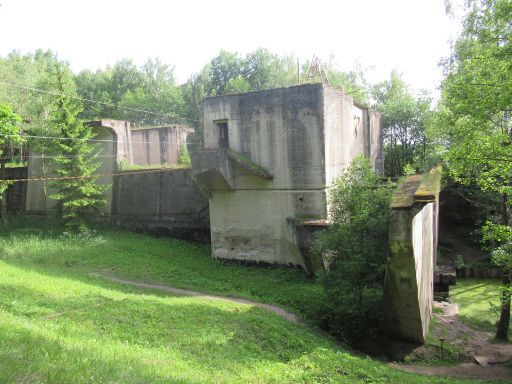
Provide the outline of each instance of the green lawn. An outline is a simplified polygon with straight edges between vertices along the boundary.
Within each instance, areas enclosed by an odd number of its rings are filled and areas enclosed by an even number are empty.
[[[42,237],[25,230],[14,232],[10,237],[0,237],[0,383],[200,383],[204,382],[281,383],[454,383],[463,381],[424,377],[397,371],[371,359],[352,355],[324,335],[305,325],[292,324],[274,314],[253,306],[209,299],[204,297],[181,297],[121,285],[90,275],[95,272],[230,295],[237,295],[283,305],[305,316],[320,296],[320,287],[297,270],[240,267],[212,262],[206,247],[122,232],[104,233],[91,238]]]
[[[491,303],[498,306],[500,297],[500,280],[496,279],[458,279],[456,285],[450,287],[450,294],[451,302],[459,304],[459,312],[461,320],[473,328],[488,331],[495,331],[498,318],[498,314],[491,312]]]

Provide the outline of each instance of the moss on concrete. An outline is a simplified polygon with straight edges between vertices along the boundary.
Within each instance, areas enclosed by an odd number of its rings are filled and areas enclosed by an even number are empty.
[[[419,186],[414,195],[415,202],[430,202],[435,200],[440,190],[441,184],[442,166],[437,166],[439,167],[434,168],[428,173],[423,175]]]
[[[270,181],[273,177],[269,172],[259,165],[253,162],[249,159],[240,153],[231,149],[226,149],[226,156],[242,167],[257,176]]]
[[[407,176],[400,178],[397,188],[393,196],[391,204],[391,208],[407,208],[418,202],[430,202],[435,201],[440,190],[441,182],[442,167],[440,166],[434,168],[428,173],[421,175],[417,175]]]

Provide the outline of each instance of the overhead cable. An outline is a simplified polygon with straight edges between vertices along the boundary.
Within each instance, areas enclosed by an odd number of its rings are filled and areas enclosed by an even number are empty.
[[[44,140],[48,139],[61,140],[73,140],[80,141],[97,142],[118,143],[120,140],[98,139],[91,139],[73,138],[65,137],[51,136],[29,135],[23,135],[23,137],[34,139],[39,139]],[[131,144],[161,144],[161,141],[130,141]],[[17,137],[20,135],[12,135],[0,133],[0,137]],[[185,142],[179,144],[197,144],[195,143]]]
[[[117,104],[84,98],[78,96],[70,95],[65,94],[27,86],[22,85],[8,82],[0,80],[0,84],[1,84],[31,91],[36,92],[48,94],[54,96],[61,96],[89,103],[94,103],[107,106],[148,114],[166,117],[174,119],[179,119],[191,121],[196,122],[200,122],[199,120],[182,117],[177,115],[173,115],[169,114],[129,107],[123,106]]]
[[[37,176],[29,178],[11,179],[0,179],[0,182],[6,182],[10,183],[19,182],[44,181],[66,180],[83,179],[97,178],[107,176],[125,176],[139,174],[159,173],[173,171],[181,169],[188,169],[186,168],[158,168],[160,169],[142,170],[131,170],[121,171],[109,173],[99,173],[91,175],[83,176],[69,176],[51,177]]]

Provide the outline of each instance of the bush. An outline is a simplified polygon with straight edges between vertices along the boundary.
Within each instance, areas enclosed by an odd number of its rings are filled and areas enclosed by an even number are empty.
[[[330,197],[330,214],[332,222],[330,229],[319,234],[313,250],[317,255],[322,255],[328,266],[326,272],[322,273],[322,279],[327,299],[320,321],[327,330],[342,339],[353,344],[368,338],[376,331],[381,310],[383,285],[388,245],[389,204],[392,192],[392,184],[382,184],[378,176],[373,170],[368,160],[364,158],[356,158],[344,174],[336,181]]]
[[[179,149],[178,160],[178,164],[183,165],[191,165],[191,161],[190,156],[185,145],[184,144],[180,144]]]

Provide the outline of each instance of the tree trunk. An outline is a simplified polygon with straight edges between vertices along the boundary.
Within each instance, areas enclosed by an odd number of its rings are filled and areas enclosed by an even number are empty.
[[[501,308],[500,317],[497,326],[496,339],[504,340],[508,340],[508,334],[510,319],[510,307],[511,301],[509,289],[510,289],[510,271],[505,269],[502,282],[504,287],[504,292],[502,293],[501,304]]]
[[[8,225],[7,212],[7,188],[5,188],[2,193],[0,204],[0,213],[5,232],[9,231]],[[0,179],[3,181],[7,180],[6,179],[6,169],[5,165],[6,159],[1,159],[0,162]],[[5,151],[2,152],[5,153]]]
[[[505,268],[503,272],[503,277],[502,282],[504,290],[502,294],[501,303],[501,308],[500,317],[497,326],[496,339],[504,340],[508,340],[508,334],[510,318],[510,306],[511,302],[510,291],[510,272],[508,268]],[[502,225],[509,225],[509,221],[508,204],[507,195],[503,193],[502,198]]]

